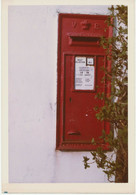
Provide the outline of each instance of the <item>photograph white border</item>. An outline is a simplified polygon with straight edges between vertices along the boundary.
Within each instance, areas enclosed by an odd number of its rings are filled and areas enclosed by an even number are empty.
[[[134,104],[134,53],[134,9],[135,8],[134,4],[134,0],[96,0],[98,1],[89,0],[56,0],[2,0],[2,70],[2,106],[1,104],[2,110],[2,144],[2,192],[15,193],[134,193],[135,168],[134,159],[135,155],[134,150],[135,149],[134,145],[134,125],[135,117],[134,113],[135,109]],[[128,46],[128,65],[129,63],[128,80],[129,85],[128,90],[128,106],[129,104],[128,113],[128,129],[129,127],[128,138],[129,170],[128,172],[129,174],[129,179],[128,183],[79,183],[34,183],[9,183],[8,180],[8,6],[11,5],[15,6],[16,5],[22,6],[23,5],[61,5],[120,5],[128,5],[128,35],[129,39]]]

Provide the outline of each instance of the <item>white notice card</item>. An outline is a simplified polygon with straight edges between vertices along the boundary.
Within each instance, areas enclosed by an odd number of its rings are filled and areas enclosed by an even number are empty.
[[[75,89],[78,90],[94,90],[94,66],[87,66],[86,63],[86,57],[75,57]]]

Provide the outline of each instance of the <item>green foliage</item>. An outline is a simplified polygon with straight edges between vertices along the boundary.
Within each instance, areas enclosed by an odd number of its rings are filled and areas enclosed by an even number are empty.
[[[127,45],[128,41],[127,30],[127,7],[122,5],[120,6],[112,6],[109,9],[111,13],[107,21],[107,26],[112,26],[114,31],[113,37],[108,38],[102,37],[100,43],[104,49],[107,55],[107,60],[111,62],[112,66],[111,70],[102,67],[102,71],[105,71],[105,76],[102,81],[103,82],[105,78],[110,80],[112,88],[110,96],[107,97],[104,93],[98,93],[95,97],[103,101],[103,99],[105,103],[101,108],[95,107],[94,109],[96,112],[96,116],[98,120],[102,121],[106,121],[110,122],[112,129],[108,135],[107,135],[105,130],[103,130],[100,139],[105,140],[103,141],[109,144],[112,151],[110,156],[108,152],[107,153],[99,146],[96,151],[91,152],[94,162],[96,162],[98,168],[102,168],[104,173],[107,175],[109,181],[111,181],[112,176],[115,176],[115,182],[128,182],[128,114],[127,116],[128,110],[128,66]],[[84,157],[84,162],[85,168],[90,167],[89,162],[89,158]],[[93,137],[92,144],[97,144]]]

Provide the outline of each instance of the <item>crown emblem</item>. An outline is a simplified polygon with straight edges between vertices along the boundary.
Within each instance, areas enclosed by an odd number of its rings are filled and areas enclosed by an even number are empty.
[[[89,29],[91,25],[91,23],[90,23],[86,20],[85,20],[81,22],[82,29],[85,30],[89,30]]]

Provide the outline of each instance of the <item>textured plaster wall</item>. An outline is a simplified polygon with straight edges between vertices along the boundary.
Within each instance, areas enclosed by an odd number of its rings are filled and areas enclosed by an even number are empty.
[[[9,6],[9,22],[8,26],[9,38],[8,42],[9,42],[9,94],[9,182],[24,183],[31,182],[29,183],[52,182],[107,182],[106,177],[101,170],[97,168],[96,164],[92,164],[91,168],[86,170],[84,168],[82,160],[84,155],[90,156],[90,152],[67,152],[55,151],[56,139],[56,119],[57,71],[57,41],[58,19],[58,13],[75,13],[98,14],[107,14],[108,12],[107,6]]]

